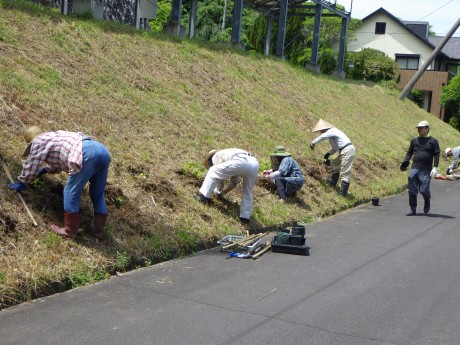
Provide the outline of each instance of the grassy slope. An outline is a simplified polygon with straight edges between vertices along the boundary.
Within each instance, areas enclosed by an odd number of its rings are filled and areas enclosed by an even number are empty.
[[[369,200],[372,195],[384,196],[403,190],[407,177],[397,169],[419,120],[426,119],[432,124],[432,134],[439,139],[442,148],[456,144],[458,132],[408,101],[398,101],[396,93],[371,84],[335,80],[292,67],[283,62],[220,47],[143,33],[108,22],[85,21],[61,16],[56,12],[19,1],[0,0],[0,108],[1,130],[0,153],[15,177],[21,170],[22,132],[28,125],[38,125],[47,130],[83,131],[107,145],[113,157],[107,189],[110,216],[106,230],[110,238],[101,244],[82,231],[75,242],[59,238],[49,231],[47,223],[62,220],[62,185],[66,179],[65,174],[44,177],[44,183],[22,193],[40,225],[34,229],[17,196],[4,187],[0,196],[0,307],[32,298],[37,295],[100,279],[112,273],[186,254],[209,245],[221,235],[249,230],[237,222],[240,191],[234,191],[227,202],[216,202],[213,207],[202,206],[192,199],[205,173],[201,165],[202,156],[212,148],[240,147],[258,156],[263,169],[268,167],[268,155],[275,145],[283,144],[301,164],[306,176],[306,183],[296,202],[278,205],[275,194],[259,181],[255,189],[254,212],[250,232],[296,222],[311,222]],[[310,130],[320,117],[330,121],[350,136],[358,151],[349,198],[341,198],[319,181],[327,175],[317,162],[328,149],[327,142],[319,145],[314,153],[307,146],[314,137]],[[91,205],[87,193],[82,198],[83,230],[91,218]],[[2,168],[0,180],[4,186],[7,180]],[[447,161],[442,160],[441,172],[447,167]]]

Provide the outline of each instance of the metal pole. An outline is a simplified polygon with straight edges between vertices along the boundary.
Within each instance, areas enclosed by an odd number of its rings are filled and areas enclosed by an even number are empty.
[[[411,79],[401,92],[399,96],[399,100],[404,99],[426,70],[431,63],[447,42],[453,35],[460,25],[460,16],[452,27],[447,34],[442,40],[431,54],[427,61],[423,65]]]
[[[228,4],[228,0],[225,0],[223,12],[223,17],[221,29],[223,31],[225,30],[226,22],[226,15]]]

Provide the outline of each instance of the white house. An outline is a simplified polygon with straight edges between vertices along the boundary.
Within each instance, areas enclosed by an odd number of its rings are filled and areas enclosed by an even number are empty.
[[[355,40],[348,45],[348,51],[357,52],[365,48],[379,49],[398,63],[400,70],[398,78],[402,88],[406,85],[419,68],[425,63],[442,38],[438,36],[429,36],[429,23],[417,21],[402,21],[384,9],[381,8],[362,19],[363,25],[356,32]],[[459,72],[460,60],[460,38],[452,37],[446,45],[430,65],[427,70],[413,88],[423,90],[425,110],[447,121],[444,115],[444,110],[439,103],[439,99],[442,87],[446,85],[449,79]]]

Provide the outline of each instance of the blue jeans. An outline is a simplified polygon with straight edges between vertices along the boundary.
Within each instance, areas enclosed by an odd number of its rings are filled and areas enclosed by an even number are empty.
[[[89,190],[94,212],[96,214],[107,214],[107,207],[105,201],[105,189],[109,166],[111,158],[108,151],[105,146],[98,142],[93,140],[83,140],[82,144],[83,148],[83,159],[82,170],[78,173],[74,175],[70,175],[64,189],[64,211],[68,213],[79,213],[79,207],[81,194],[87,182],[90,182]]]
[[[423,170],[415,168],[411,168],[409,173],[408,180],[408,187],[409,197],[416,197],[419,191],[424,197],[431,197],[430,191],[430,187],[431,175],[430,177],[431,170]]]

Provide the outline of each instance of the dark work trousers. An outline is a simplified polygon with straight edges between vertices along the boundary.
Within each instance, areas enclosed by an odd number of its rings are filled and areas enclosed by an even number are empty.
[[[417,203],[416,199],[418,192],[425,198],[430,198],[431,195],[430,190],[430,180],[431,182],[430,170],[426,170],[422,169],[412,168],[409,173],[408,180],[408,185],[409,201],[410,207],[416,207]]]
[[[285,177],[276,177],[275,179],[275,183],[279,197],[282,199],[286,199],[286,185],[287,181]]]

